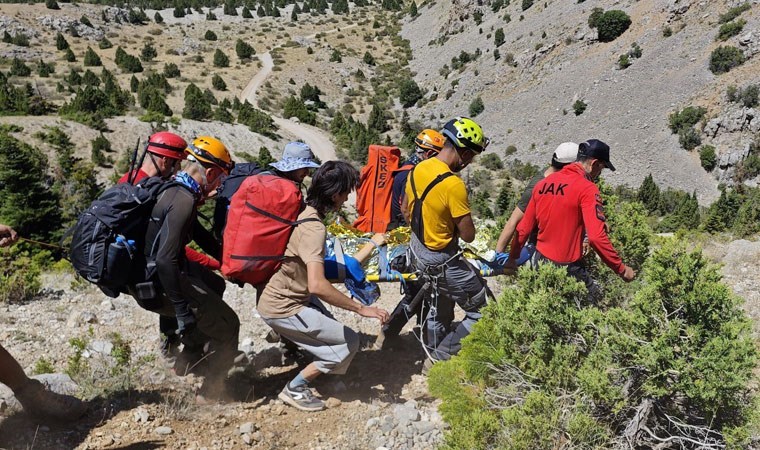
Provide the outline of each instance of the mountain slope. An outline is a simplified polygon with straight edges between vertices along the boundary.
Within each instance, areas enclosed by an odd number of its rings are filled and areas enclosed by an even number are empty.
[[[612,183],[637,187],[650,171],[658,184],[696,192],[701,203],[713,201],[717,195],[717,180],[700,166],[699,154],[681,149],[677,137],[668,128],[668,114],[691,104],[708,106],[708,115],[717,111],[727,85],[760,81],[757,57],[725,75],[714,76],[707,67],[711,51],[719,45],[716,41],[718,16],[741,2],[703,2],[655,1],[538,2],[524,12],[516,1],[494,13],[489,3],[479,7],[475,1],[461,0],[452,2],[437,2],[419,8],[420,15],[403,26],[403,36],[411,41],[414,57],[410,64],[419,84],[431,93],[437,88],[438,98],[413,112],[420,120],[441,119],[457,114],[466,115],[469,103],[479,95],[485,103],[485,111],[477,118],[492,140],[491,150],[501,156],[508,145],[515,145],[519,149],[513,157],[542,165],[547,163],[554,148],[562,141],[580,141],[593,137],[609,142],[618,171],[604,176]],[[632,20],[632,25],[622,36],[609,43],[598,42],[587,21],[593,7],[625,10]],[[455,70],[443,78],[440,69],[463,51],[473,54],[480,48],[482,55],[461,73]],[[620,55],[628,52],[635,41],[644,53],[628,69],[620,70],[616,64]],[[758,8],[753,8],[741,17],[748,21],[741,36],[758,27]],[[494,31],[500,27],[504,29],[505,43],[499,47],[500,59],[494,60]],[[572,105],[579,98],[589,106],[583,114],[574,116]],[[474,12],[480,10],[483,15],[482,24],[475,25]],[[730,151],[734,142],[720,144],[717,151]],[[673,36],[663,37],[664,27],[672,28]],[[738,45],[739,35],[722,44]],[[510,66],[508,53],[514,54],[514,66]],[[511,22],[505,22],[504,13],[511,15]],[[444,93],[453,88],[449,101]]]

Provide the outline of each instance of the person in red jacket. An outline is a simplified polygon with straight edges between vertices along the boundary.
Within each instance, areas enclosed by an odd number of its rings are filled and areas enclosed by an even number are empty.
[[[636,274],[632,268],[624,264],[607,236],[605,215],[599,190],[592,180],[596,179],[604,168],[615,170],[609,156],[610,146],[599,140],[591,139],[579,145],[577,161],[548,176],[536,184],[524,216],[516,230],[516,234],[511,246],[510,255],[520,255],[520,251],[534,229],[538,229],[536,249],[532,259],[533,265],[547,261],[567,267],[568,273],[586,284],[591,292],[593,283],[582,261],[584,232],[589,243],[606,265],[627,282],[632,281]],[[511,256],[506,266],[513,269],[517,267],[516,260]]]
[[[168,180],[176,174],[180,167],[180,163],[186,159],[187,142],[177,134],[166,131],[162,131],[153,134],[149,137],[142,163],[140,167],[124,174],[117,183],[130,183],[135,184],[148,177],[158,177]],[[162,315],[159,318],[159,329],[162,337],[161,352],[165,357],[172,357],[176,355],[180,342],[180,338],[178,334],[178,324],[176,318]],[[211,256],[195,250],[188,246],[185,250],[185,255],[187,259],[211,270],[220,270],[221,264],[217,259],[219,255]],[[215,242],[209,231],[204,229],[200,223],[195,221],[193,233],[202,243]],[[216,286],[209,286],[222,295],[225,289],[224,283],[216,283]],[[205,251],[218,251],[219,247],[218,243],[210,248],[205,244]]]

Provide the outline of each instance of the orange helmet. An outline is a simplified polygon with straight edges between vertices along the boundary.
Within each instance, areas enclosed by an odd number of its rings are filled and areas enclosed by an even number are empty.
[[[212,164],[220,168],[228,174],[233,169],[234,165],[229,152],[225,145],[219,140],[209,136],[199,136],[185,150],[187,154],[191,156],[205,167],[208,164]]]
[[[437,131],[430,129],[425,129],[420,132],[414,140],[417,151],[423,153],[431,153],[434,155],[439,153],[442,149],[445,142],[445,139],[442,134]]]

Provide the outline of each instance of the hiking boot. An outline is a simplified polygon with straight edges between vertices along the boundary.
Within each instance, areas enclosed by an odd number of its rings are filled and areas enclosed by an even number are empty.
[[[179,347],[181,343],[177,335],[169,337],[169,335],[162,340],[161,345],[160,351],[162,356],[166,359],[171,361],[178,356],[180,352]]]
[[[26,411],[36,418],[47,419],[58,421],[73,421],[78,419],[86,413],[88,407],[86,403],[73,396],[60,394],[50,391],[38,380],[31,379],[13,394]]]
[[[180,376],[184,376],[190,373],[198,375],[203,375],[207,370],[207,358],[202,350],[192,350],[185,348],[176,355],[173,369],[176,375]]]
[[[309,388],[305,386],[301,386],[296,388],[290,388],[288,383],[277,397],[284,402],[300,410],[311,412],[325,410],[325,403],[320,399],[315,397]]]

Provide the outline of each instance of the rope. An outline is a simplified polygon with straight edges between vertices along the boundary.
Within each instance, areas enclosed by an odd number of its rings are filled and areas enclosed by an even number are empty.
[[[19,240],[33,244],[64,251],[65,252],[69,251],[68,250],[68,249],[59,245],[51,244],[26,238],[23,237],[19,237]]]

